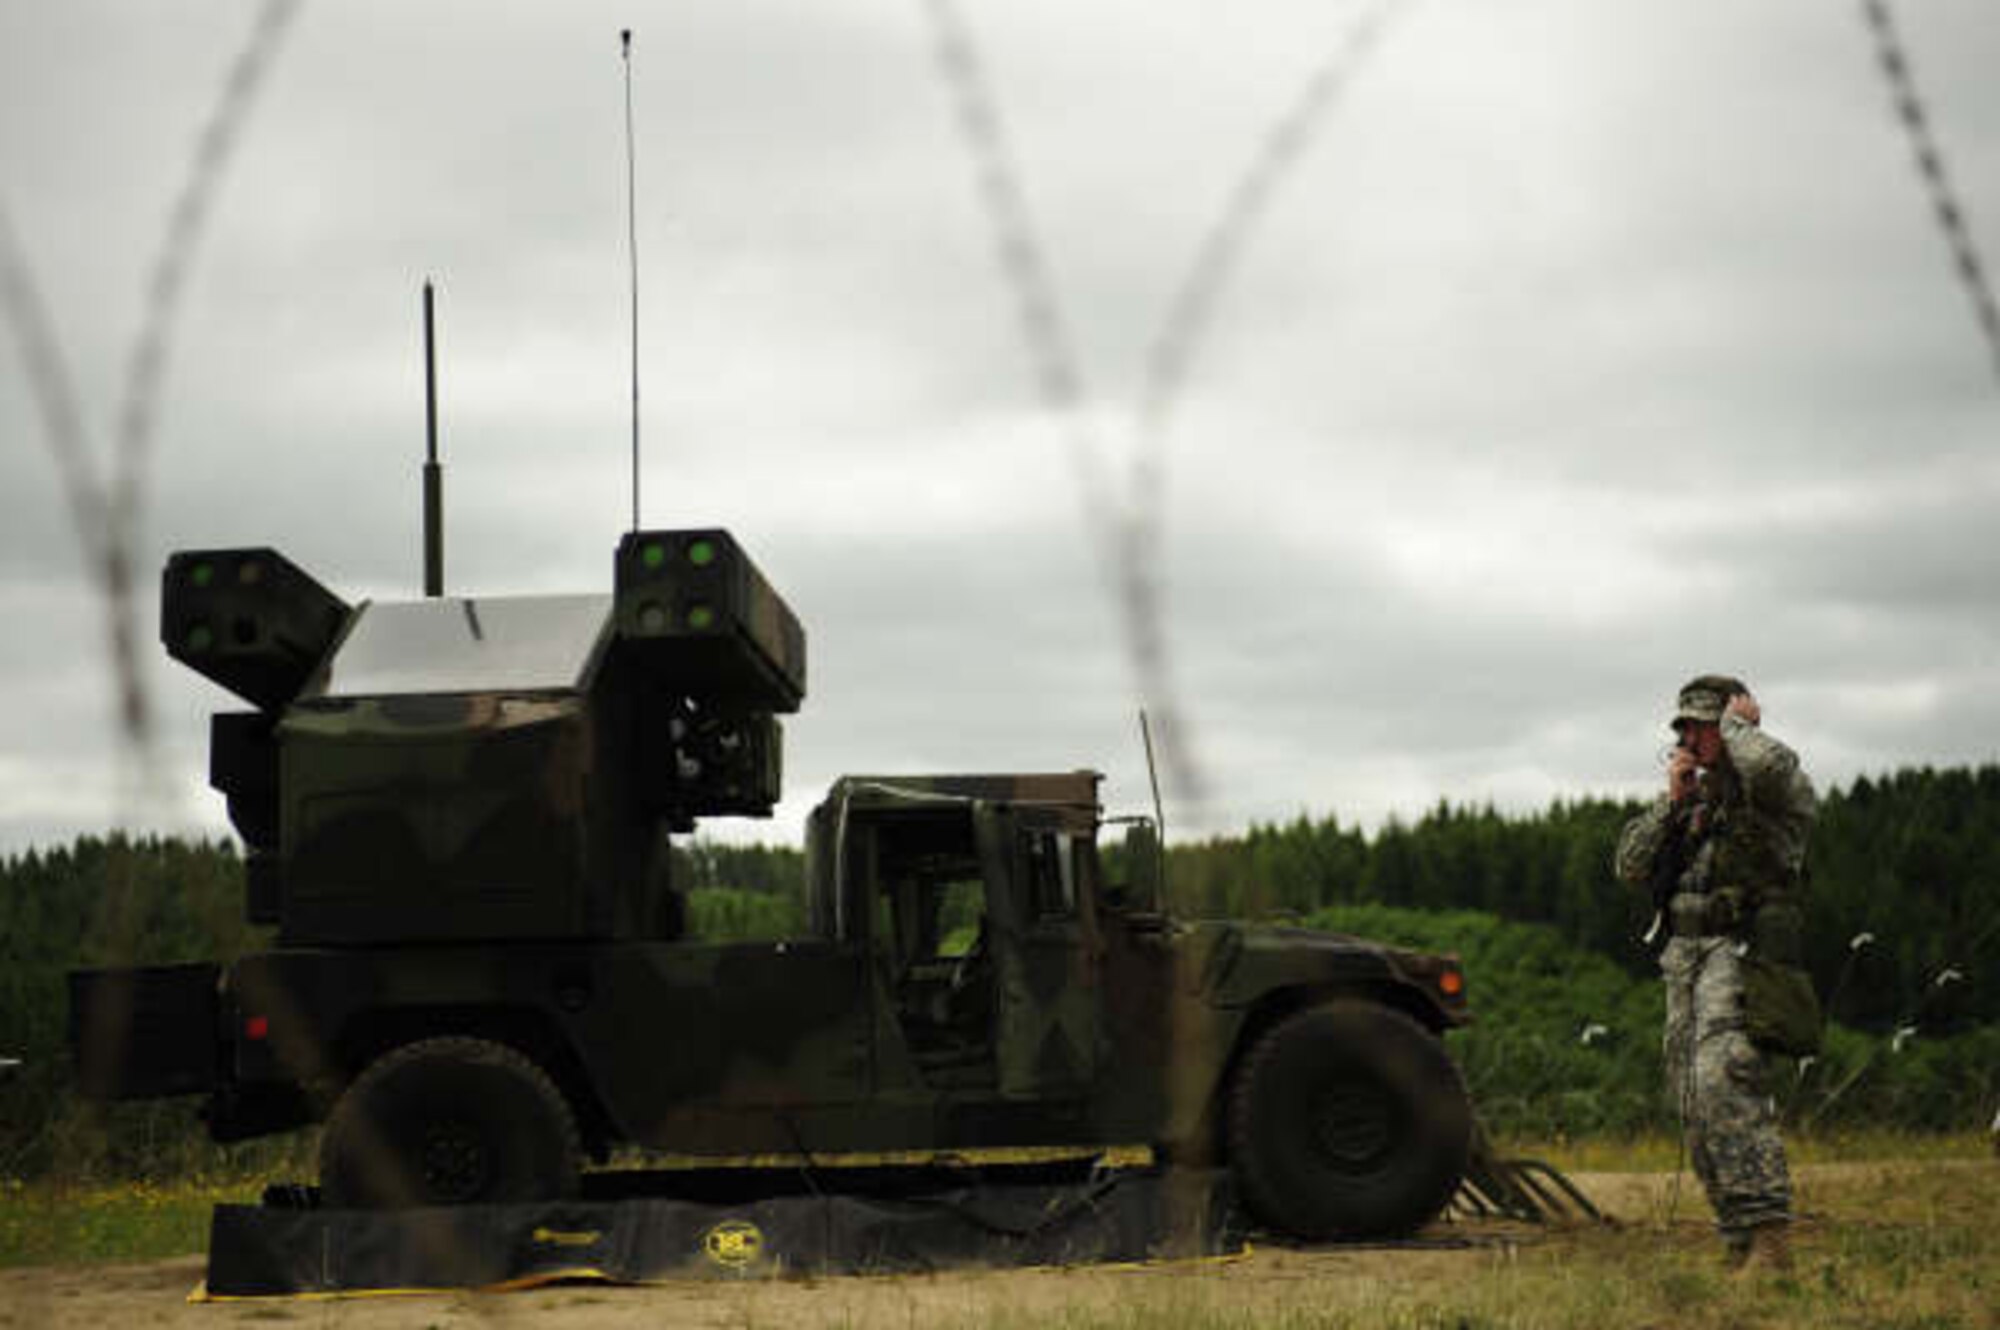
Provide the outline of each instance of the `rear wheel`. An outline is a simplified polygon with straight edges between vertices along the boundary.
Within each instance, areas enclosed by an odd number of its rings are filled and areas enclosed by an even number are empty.
[[[340,1209],[515,1202],[568,1196],[576,1190],[580,1147],[575,1119],[562,1093],[539,1066],[511,1047],[479,1038],[445,1037],[422,1040],[393,1050],[369,1065],[340,1098],[327,1122],[320,1153],[321,1190],[326,1204]]]
[[[1400,1011],[1365,1001],[1340,1000],[1295,1013],[1268,1031],[1246,1057],[1231,1090],[1228,1130],[1231,1164],[1246,1203],[1261,1223],[1305,1239],[1403,1234],[1430,1220],[1449,1202],[1465,1169],[1473,1120],[1462,1079],[1437,1038]]]

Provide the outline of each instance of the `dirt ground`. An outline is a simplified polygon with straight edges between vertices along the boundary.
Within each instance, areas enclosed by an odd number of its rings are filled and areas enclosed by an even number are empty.
[[[1242,1257],[1128,1267],[966,1271],[914,1276],[795,1278],[749,1282],[686,1281],[637,1287],[574,1283],[525,1291],[189,1302],[203,1275],[204,1258],[190,1257],[142,1265],[35,1268],[0,1272],[0,1327],[214,1326],[247,1322],[364,1327],[464,1327],[532,1321],[537,1330],[578,1330],[621,1326],[772,1327],[794,1330],[833,1325],[1029,1324],[1068,1317],[1098,1319],[1137,1305],[1202,1312],[1286,1316],[1324,1306],[1330,1295],[1350,1306],[1366,1306],[1403,1290],[1452,1281],[1548,1244],[1602,1241],[1583,1231],[1488,1223],[1448,1223],[1427,1235],[1443,1245],[1418,1249],[1257,1247]],[[1587,1174],[1576,1179],[1593,1201],[1622,1224],[1644,1227],[1645,1236],[1625,1230],[1622,1241],[1707,1242],[1706,1208],[1692,1179],[1652,1174]]]

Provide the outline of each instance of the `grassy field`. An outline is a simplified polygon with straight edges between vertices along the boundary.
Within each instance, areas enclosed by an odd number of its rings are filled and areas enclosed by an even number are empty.
[[[1445,1224],[1437,1232],[1466,1246],[1418,1250],[1259,1247],[1240,1260],[1113,1269],[971,1271],[902,1278],[798,1279],[734,1285],[695,1282],[640,1289],[570,1286],[509,1295],[446,1295],[324,1304],[260,1303],[226,1317],[370,1324],[474,1325],[526,1316],[562,1327],[677,1324],[786,1327],[894,1324],[1121,1330],[1328,1327],[1566,1327],[1718,1325],[1846,1330],[1964,1326],[2000,1330],[2000,1165],[1984,1138],[1847,1137],[1798,1143],[1798,1265],[1793,1277],[1740,1282],[1722,1272],[1698,1184],[1674,1173],[1678,1153],[1673,1141],[1555,1143],[1521,1150],[1574,1170],[1617,1225],[1551,1229]],[[161,1187],[79,1188],[0,1186],[0,1259],[18,1268],[0,1274],[0,1326],[118,1324],[131,1315],[168,1323],[205,1314],[212,1325],[223,1308],[183,1307],[170,1289],[193,1284],[200,1263],[117,1265],[200,1251],[214,1201],[254,1199],[262,1179],[236,1177]]]
[[[1788,1160],[1795,1166],[1900,1161],[1904,1162],[1984,1159],[1994,1157],[1994,1141],[1985,1133],[1919,1134],[1901,1132],[1844,1130],[1820,1135],[1786,1134]],[[1635,1137],[1596,1136],[1547,1142],[1515,1141],[1504,1144],[1503,1153],[1545,1160],[1566,1171],[1611,1173],[1672,1171],[1681,1165],[1679,1137],[1664,1134]]]
[[[205,1249],[210,1208],[218,1202],[254,1203],[267,1183],[299,1177],[296,1167],[277,1173],[244,1172],[166,1181],[84,1182],[0,1180],[0,1267],[142,1261],[198,1253]],[[1788,1144],[1794,1165],[1971,1160],[1990,1158],[1994,1148],[1985,1136],[1848,1133],[1795,1139]],[[1672,1173],[1680,1166],[1678,1142],[1670,1136],[1607,1138],[1508,1144],[1506,1153],[1545,1160],[1570,1173]],[[1699,1190],[1689,1176],[1682,1189],[1699,1210]]]
[[[255,1201],[262,1190],[261,1179],[191,1179],[171,1184],[137,1182],[118,1185],[0,1182],[0,1266],[143,1261],[200,1252],[207,1246],[210,1208],[218,1202]]]

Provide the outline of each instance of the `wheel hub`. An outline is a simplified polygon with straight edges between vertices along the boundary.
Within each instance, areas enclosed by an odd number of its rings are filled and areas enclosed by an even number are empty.
[[[491,1150],[476,1132],[464,1123],[434,1124],[425,1133],[420,1152],[420,1171],[426,1198],[438,1204],[459,1204],[474,1200],[485,1193],[491,1182],[493,1163]]]
[[[1361,1087],[1343,1086],[1323,1092],[1315,1101],[1312,1122],[1313,1137],[1321,1153],[1336,1166],[1348,1170],[1362,1170],[1377,1163],[1390,1152],[1395,1133],[1389,1103],[1384,1096]]]

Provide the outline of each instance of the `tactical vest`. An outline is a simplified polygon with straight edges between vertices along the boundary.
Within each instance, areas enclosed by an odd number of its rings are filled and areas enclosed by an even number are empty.
[[[1803,962],[1803,874],[1786,861],[1786,832],[1779,819],[1748,801],[1735,774],[1725,770],[1711,774],[1707,837],[1712,843],[1703,892],[1718,907],[1712,933],[1730,933],[1749,943],[1768,960],[1796,966]]]
[[[1818,1051],[1823,1016],[1804,961],[1803,915],[1805,874],[1786,860],[1787,831],[1778,819],[1748,801],[1734,772],[1717,772],[1706,835],[1712,843],[1705,884],[1704,933],[1729,935],[1748,945],[1744,958],[1746,1028],[1754,1044],[1800,1057]]]

